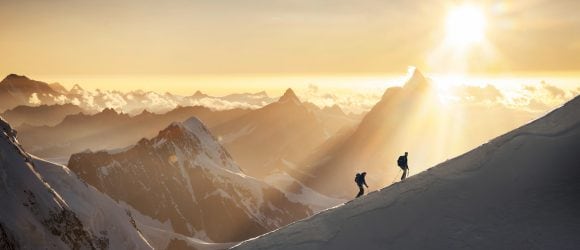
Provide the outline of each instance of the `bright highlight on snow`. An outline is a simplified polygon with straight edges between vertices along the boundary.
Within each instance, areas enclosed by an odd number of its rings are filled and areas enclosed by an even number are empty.
[[[485,38],[486,18],[482,10],[476,6],[466,5],[453,8],[449,13],[446,20],[446,40],[448,44],[460,46],[472,45],[480,42]]]

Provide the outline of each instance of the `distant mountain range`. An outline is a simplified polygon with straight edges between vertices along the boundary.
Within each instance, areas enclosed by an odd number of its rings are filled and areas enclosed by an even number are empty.
[[[247,173],[258,178],[263,178],[276,171],[287,167],[300,161],[337,132],[340,128],[356,126],[357,121],[349,117],[337,106],[323,110],[312,104],[301,102],[292,89],[288,89],[278,101],[259,109],[253,110],[244,115],[215,127],[211,129],[234,158]]]
[[[118,91],[109,91],[99,90],[89,91],[76,84],[69,90],[58,83],[47,83],[30,79],[23,75],[10,74],[0,81],[0,112],[20,106],[30,106],[64,104],[74,104],[89,113],[98,112],[107,108],[132,115],[137,115],[145,110],[155,113],[164,113],[181,106],[203,106],[220,110],[238,108],[259,108],[276,100],[264,92],[252,93],[232,94],[224,96],[210,96],[198,91],[190,96],[167,93],[161,94],[155,92],[138,90],[125,93]]]
[[[12,126],[17,127],[24,125],[31,126],[54,126],[60,123],[67,116],[87,112],[77,106],[72,104],[56,104],[52,105],[28,106],[18,106],[12,109],[6,111],[0,114],[3,118],[7,120]]]
[[[61,158],[66,162],[71,154],[89,149],[94,151],[124,147],[132,144],[142,138],[149,138],[155,136],[157,132],[173,122],[185,120],[193,116],[197,117],[209,126],[216,126],[236,118],[249,112],[249,110],[241,109],[236,109],[220,111],[214,111],[206,107],[196,106],[194,107],[180,107],[163,114],[157,114],[144,111],[140,115],[132,116],[118,113],[111,109],[106,109],[93,115],[82,113],[66,116],[63,121],[54,126],[34,126],[24,125],[17,128],[21,143],[32,153],[39,156],[49,158]]]
[[[218,136],[220,143],[224,144],[244,170],[253,176],[264,177],[271,172],[287,166],[289,162],[299,162],[315,148],[344,127],[354,127],[358,121],[347,115],[337,106],[322,109],[313,104],[300,101],[293,91],[289,90],[280,100],[264,107],[254,110],[243,109],[215,110],[200,106],[188,107],[179,107],[166,113],[158,114],[145,111],[135,116],[119,113],[109,108],[94,114],[90,114],[71,104],[33,107],[20,106],[4,113],[9,121],[20,125],[17,129],[20,133],[20,142],[33,154],[63,163],[67,161],[71,154],[87,150],[99,150],[125,147],[142,138],[149,138],[174,121],[183,121],[193,116],[197,117]],[[280,135],[277,140],[260,139],[274,135]],[[36,123],[49,123],[48,126],[30,125]],[[254,133],[248,134],[250,127],[254,127]],[[253,171],[257,169],[264,171]],[[60,120],[57,124],[52,124]]]

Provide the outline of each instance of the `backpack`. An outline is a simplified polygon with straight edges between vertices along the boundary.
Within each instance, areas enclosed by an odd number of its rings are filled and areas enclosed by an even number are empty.
[[[361,173],[357,173],[355,177],[355,180],[354,180],[356,184],[359,184],[361,175],[359,174]]]
[[[404,160],[405,162],[404,157],[405,156],[400,156],[397,161],[398,166],[403,168],[404,166]]]

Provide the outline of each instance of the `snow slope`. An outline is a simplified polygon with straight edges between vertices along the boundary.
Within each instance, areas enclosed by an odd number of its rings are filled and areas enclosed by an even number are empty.
[[[129,216],[125,215],[123,210],[115,205],[111,200],[84,184],[62,166],[57,166],[32,157],[22,148],[16,137],[16,133],[9,124],[0,118],[0,249],[135,249],[144,249],[151,248],[147,242],[131,224]]]
[[[408,179],[338,207],[323,212],[307,219],[241,244],[238,249],[391,249],[577,249],[580,244],[580,103],[579,96],[562,107],[531,123],[495,139],[463,155],[448,161]]]
[[[345,202],[347,200],[329,197],[319,193],[309,188],[299,181],[284,171],[277,171],[265,178],[265,182],[278,189],[283,192],[291,201],[300,203],[310,207],[311,211],[317,212],[337,205]]]
[[[60,196],[83,223],[85,228],[89,228],[91,232],[104,232],[108,239],[111,247],[127,249],[153,249],[145,239],[131,222],[133,218],[129,216],[126,210],[107,196],[99,192],[93,187],[86,184],[67,168],[38,158],[33,158],[34,163],[37,171],[42,177]]]

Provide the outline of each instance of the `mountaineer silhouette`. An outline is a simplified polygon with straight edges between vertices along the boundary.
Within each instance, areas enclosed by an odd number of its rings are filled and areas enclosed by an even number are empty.
[[[397,161],[398,166],[403,170],[403,173],[401,177],[401,180],[403,180],[407,177],[409,168],[408,167],[408,152],[405,152],[405,154],[399,157]]]
[[[355,182],[359,188],[359,192],[356,197],[357,198],[363,195],[364,193],[364,189],[363,185],[367,187],[368,189],[368,184],[367,186],[365,178],[366,176],[366,172],[361,172],[363,173],[357,173],[355,177]]]

